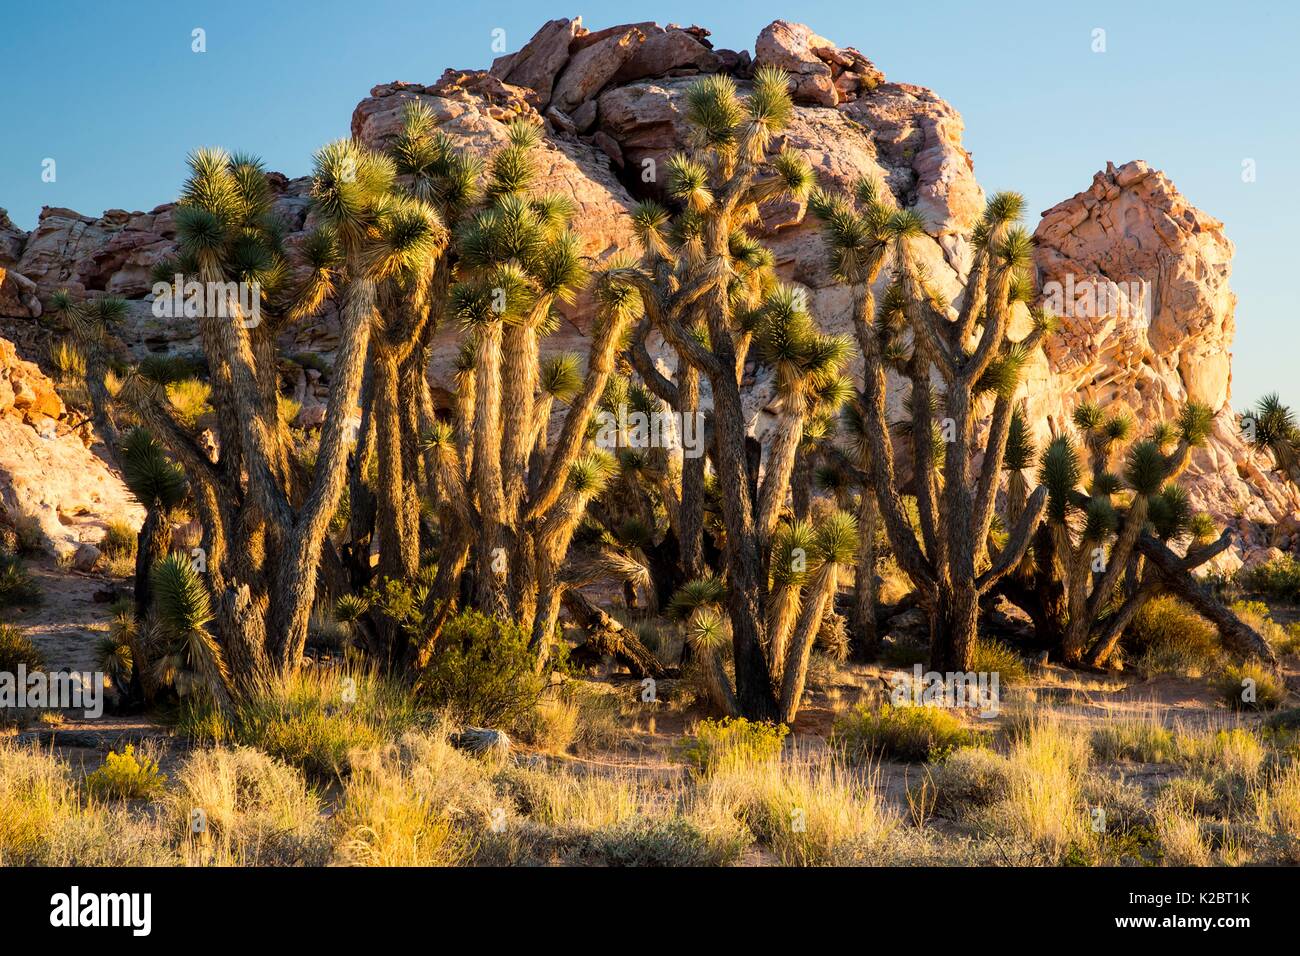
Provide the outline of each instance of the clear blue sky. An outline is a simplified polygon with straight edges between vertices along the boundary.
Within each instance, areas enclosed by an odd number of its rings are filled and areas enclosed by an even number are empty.
[[[893,79],[932,87],[962,112],[979,179],[986,189],[1014,188],[1027,194],[1032,215],[1086,187],[1105,163],[1141,158],[1166,171],[1192,202],[1222,220],[1237,248],[1232,284],[1239,297],[1233,393],[1238,408],[1271,388],[1299,407],[1297,304],[1287,285],[1298,274],[1290,242],[1300,218],[1300,67],[1296,49],[1300,17],[1294,2],[1238,4],[1192,0],[1177,3],[935,0],[921,4],[768,0],[729,2],[436,2],[432,0],[278,2],[271,0],[0,1],[0,118],[0,202],[20,227],[31,229],[43,204],[97,214],[106,208],[148,209],[175,196],[188,149],[208,143],[252,151],[289,176],[305,174],[314,148],[348,132],[351,110],[374,84],[396,80],[433,82],[446,66],[482,68],[492,60],[492,30],[505,29],[508,50],[517,49],[546,18],[581,14],[590,28],[648,19],[706,26],[718,46],[750,50],[758,30],[777,17],[801,20],[839,44],[857,46]],[[191,53],[191,30],[206,30],[207,53]],[[41,182],[43,159],[57,160],[57,182]],[[1092,53],[1092,30],[1105,28],[1107,53]],[[1256,161],[1257,181],[1242,183],[1242,159]]]

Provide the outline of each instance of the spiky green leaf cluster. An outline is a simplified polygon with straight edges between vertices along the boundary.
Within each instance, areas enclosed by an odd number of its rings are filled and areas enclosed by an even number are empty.
[[[148,508],[156,506],[168,511],[180,505],[187,493],[187,483],[183,470],[167,458],[163,448],[147,430],[137,427],[128,432],[124,438],[122,452],[123,480],[133,495]]]

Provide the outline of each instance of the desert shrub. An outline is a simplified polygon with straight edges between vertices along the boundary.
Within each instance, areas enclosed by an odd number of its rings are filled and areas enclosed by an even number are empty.
[[[31,605],[39,603],[42,597],[40,588],[26,570],[21,559],[15,555],[0,553],[0,608],[21,605]]]
[[[431,722],[431,714],[420,709],[407,691],[367,668],[319,666],[277,676],[237,704],[232,715],[224,716],[205,698],[182,703],[177,730],[197,741],[251,745],[304,771],[313,780],[327,780],[350,773],[352,752],[385,744],[407,730]]]
[[[1105,725],[1094,730],[1091,735],[1091,747],[1098,759],[1105,762],[1125,760],[1147,763],[1165,763],[1174,761],[1178,755],[1177,741],[1174,732],[1153,721],[1140,719],[1109,719]]]
[[[390,866],[447,866],[468,862],[492,825],[503,828],[509,823],[507,809],[497,797],[482,765],[447,744],[444,727],[435,732],[404,734],[397,746],[376,748],[356,755],[352,774],[346,783],[342,805],[334,821],[337,834],[334,850],[335,861],[351,865]]]
[[[86,367],[85,357],[72,341],[61,339],[50,346],[50,360],[60,380],[74,382],[84,379]]]
[[[1012,741],[1008,755],[1010,772],[1006,798],[991,809],[990,820],[1010,836],[1055,862],[1076,858],[1087,858],[1095,837],[1084,804],[1081,786],[1089,763],[1090,752],[1087,739],[1052,718],[1040,718],[1029,726],[1025,734]]]
[[[277,395],[277,408],[280,419],[284,424],[291,425],[295,422],[302,408],[302,403],[294,398],[283,395]]]
[[[175,865],[178,861],[163,830],[154,820],[129,814],[123,806],[83,805],[71,770],[65,761],[37,747],[19,747],[0,739],[0,860],[5,865],[74,866],[134,866]]]
[[[1190,765],[1210,773],[1247,782],[1255,779],[1261,771],[1267,756],[1267,750],[1258,736],[1246,728],[1236,727],[1215,732],[1183,733],[1178,735],[1177,740],[1180,758]]]
[[[45,665],[44,657],[32,641],[15,626],[7,624],[0,624],[0,673],[16,674],[19,664],[24,665],[28,672],[42,670]]]
[[[1024,680],[1027,673],[1023,659],[1014,649],[999,641],[991,639],[977,638],[974,645],[971,670],[978,673],[998,674],[999,686],[1013,684]]]
[[[50,867],[115,867],[178,866],[185,862],[178,852],[175,835],[156,816],[134,812],[124,804],[107,805],[97,803],[56,819],[55,824],[45,835],[39,858],[33,862]]]
[[[45,537],[38,517],[28,512],[17,512],[9,516],[13,534],[13,551],[20,555],[29,555],[39,553],[45,549]]]
[[[1157,811],[1155,818],[1155,828],[1165,864],[1171,866],[1208,866],[1211,862],[1211,853],[1209,844],[1196,817],[1191,814],[1172,807],[1167,807]]]
[[[891,667],[900,668],[909,668],[918,663],[925,664],[929,658],[929,646],[917,642],[886,639],[882,642],[878,660]]]
[[[1229,608],[1245,623],[1260,633],[1279,655],[1295,655],[1300,652],[1300,622],[1295,622],[1285,627],[1273,620],[1267,605],[1261,601],[1236,601]]]
[[[986,807],[1004,798],[1010,787],[1010,767],[1005,757],[986,748],[959,747],[932,768],[930,781],[934,791],[936,812],[952,816],[960,816],[973,807]]]
[[[691,820],[676,815],[663,818],[637,816],[596,831],[590,836],[589,851],[600,863],[613,866],[690,867],[731,865],[739,858],[747,843],[739,828],[734,828],[731,839],[716,839]]]
[[[880,758],[914,762],[940,759],[955,748],[974,744],[977,736],[952,712],[943,708],[927,706],[895,706],[885,702],[875,709],[864,702],[835,723],[832,740],[843,748],[850,759],[858,761]]]
[[[86,777],[85,783],[88,793],[93,797],[103,799],[113,798],[138,799],[151,797],[163,790],[166,783],[166,776],[160,773],[157,760],[146,752],[137,753],[133,745],[127,744],[122,752],[110,751],[102,765]]]
[[[35,863],[39,861],[49,835],[77,811],[75,789],[68,766],[61,760],[36,748],[22,748],[0,740],[0,856],[9,864]]]
[[[1293,763],[1276,773],[1253,793],[1255,811],[1257,823],[1278,857],[1288,862],[1300,862],[1300,764]]]
[[[1156,802],[1156,809],[1172,808],[1187,814],[1198,815],[1213,809],[1216,803],[1217,796],[1212,785],[1202,776],[1177,776],[1169,780],[1159,792]]]
[[[682,749],[683,757],[697,773],[707,774],[725,763],[743,765],[772,761],[780,755],[782,744],[789,731],[787,726],[751,721],[744,718],[725,718],[721,720],[703,720],[697,726],[694,736],[683,742]]]
[[[130,522],[123,520],[111,520],[106,525],[105,534],[99,545],[100,549],[109,557],[124,556],[134,557],[137,546],[137,532]]]
[[[712,806],[714,817],[725,807],[785,866],[843,865],[876,862],[887,852],[889,839],[898,827],[898,816],[885,806],[879,794],[877,775],[866,779],[829,758],[798,755],[792,758],[750,763],[728,762],[703,781],[698,801]]]
[[[210,853],[213,859],[238,865],[319,865],[328,859],[329,846],[317,798],[307,787],[299,771],[253,748],[195,749],[176,773],[176,790],[167,800],[176,829],[189,834],[189,855]],[[195,811],[201,811],[200,833],[194,834]]]
[[[99,545],[105,557],[108,571],[114,576],[125,577],[133,575],[135,571],[135,563],[138,537],[136,530],[128,521],[114,520],[107,523],[105,534]]]
[[[1300,656],[1300,621],[1295,621],[1285,626],[1282,637],[1277,645],[1278,653],[1289,656]]]
[[[1137,671],[1145,677],[1168,673],[1183,676],[1199,676],[1212,668],[1219,657],[1219,645],[1216,630],[1186,604],[1174,596],[1164,595],[1148,601],[1139,611],[1125,632],[1124,640],[1135,661]]]
[[[543,694],[532,710],[517,721],[516,732],[528,743],[550,753],[564,753],[573,745],[579,734],[580,716],[579,704],[570,696],[554,690]]]
[[[599,684],[589,684],[583,681],[572,681],[564,685],[564,694],[576,704],[578,711],[578,723],[574,746],[578,751],[587,751],[613,748],[628,737],[629,729],[624,721],[623,703],[617,693],[610,692]]]
[[[166,384],[166,394],[179,419],[189,428],[195,428],[203,416],[210,411],[209,401],[211,393],[211,386],[197,378],[190,378]]]
[[[534,656],[528,647],[530,634],[517,624],[488,617],[476,611],[464,611],[447,621],[429,663],[419,676],[419,689],[436,706],[449,708],[458,719],[468,723],[489,726],[507,726],[527,713],[537,702],[548,682],[549,675],[536,673]]]
[[[1252,568],[1239,573],[1238,578],[1242,586],[1250,591],[1276,600],[1293,601],[1300,599],[1300,562],[1290,555],[1284,556],[1258,564]]]
[[[1276,711],[1265,718],[1263,725],[1271,731],[1282,734],[1300,731],[1300,707],[1292,707]]]
[[[1226,666],[1216,684],[1222,698],[1230,707],[1240,710],[1276,710],[1286,698],[1286,687],[1274,672],[1252,662]]]
[[[598,828],[613,827],[640,814],[654,798],[653,785],[630,773],[617,772],[609,775],[515,768],[503,774],[502,782],[522,813],[536,822],[551,827],[564,827],[587,833]]]

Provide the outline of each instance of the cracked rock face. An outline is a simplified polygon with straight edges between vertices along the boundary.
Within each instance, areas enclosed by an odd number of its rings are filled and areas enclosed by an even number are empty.
[[[505,140],[505,123],[520,115],[544,124],[539,189],[569,195],[579,207],[577,222],[594,262],[636,247],[625,213],[636,200],[657,194],[661,164],[685,142],[685,91],[700,74],[727,72],[744,91],[756,66],[775,65],[792,73],[795,118],[778,143],[806,154],[823,186],[846,189],[858,176],[874,176],[890,189],[899,204],[919,210],[928,227],[916,250],[935,287],[959,305],[970,254],[968,238],[986,200],[962,142],[963,119],[948,103],[927,88],[888,81],[865,55],[782,19],[761,30],[752,53],[714,48],[705,28],[635,22],[590,32],[577,17],[548,21],[519,51],[498,58],[488,71],[447,70],[433,85],[397,82],[376,86],[352,113],[351,134],[377,146],[398,129],[403,102],[416,97],[430,105],[441,127],[469,150],[485,157]],[[1058,283],[1060,297],[1082,305],[1063,317],[1061,331],[1025,369],[1025,405],[1042,438],[1067,421],[1071,405],[1083,398],[1127,405],[1141,424],[1172,416],[1189,396],[1205,402],[1218,413],[1213,440],[1192,460],[1190,486],[1195,503],[1242,532],[1239,548],[1220,559],[1228,564],[1274,545],[1287,546],[1299,499],[1269,473],[1271,463],[1241,443],[1229,402],[1234,297],[1228,285],[1233,249],[1220,223],[1191,205],[1164,175],[1141,161],[1099,172],[1090,188],[1048,210],[1038,225],[1035,259],[1040,284]],[[145,213],[111,211],[96,219],[59,209],[44,210],[36,231],[26,236],[0,215],[0,269],[9,268],[10,281],[0,288],[0,315],[30,316],[33,308],[10,305],[22,278],[29,298],[45,298],[62,286],[79,294],[110,293],[133,299],[127,337],[132,353],[196,350],[195,333],[181,322],[154,318],[148,305],[149,270],[174,241],[170,205]],[[816,230],[802,204],[790,201],[763,207],[761,230],[784,280],[804,284],[817,317],[829,329],[848,330],[849,293],[831,279]],[[320,315],[287,333],[286,350],[330,353],[337,339],[337,312],[328,303]],[[308,181],[276,179],[277,204],[293,243],[308,226]],[[582,350],[591,317],[590,300],[581,297],[545,346],[550,351]],[[456,330],[446,330],[436,342],[430,375],[440,390],[446,390],[456,352]],[[766,370],[753,369],[752,429],[762,432],[774,423]],[[309,418],[324,397],[324,378],[301,372],[290,385]],[[653,338],[662,365],[671,366],[671,352]],[[1023,315],[1012,335],[1027,330]],[[891,394],[899,415],[900,389]]]

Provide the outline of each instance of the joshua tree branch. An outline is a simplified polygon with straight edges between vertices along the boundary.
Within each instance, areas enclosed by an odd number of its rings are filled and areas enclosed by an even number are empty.
[[[986,592],[1008,573],[1020,564],[1033,539],[1034,532],[1046,508],[1048,495],[1046,487],[1040,485],[1030,496],[1020,517],[1012,531],[1006,546],[991,567],[977,578],[976,585],[981,594]]]

